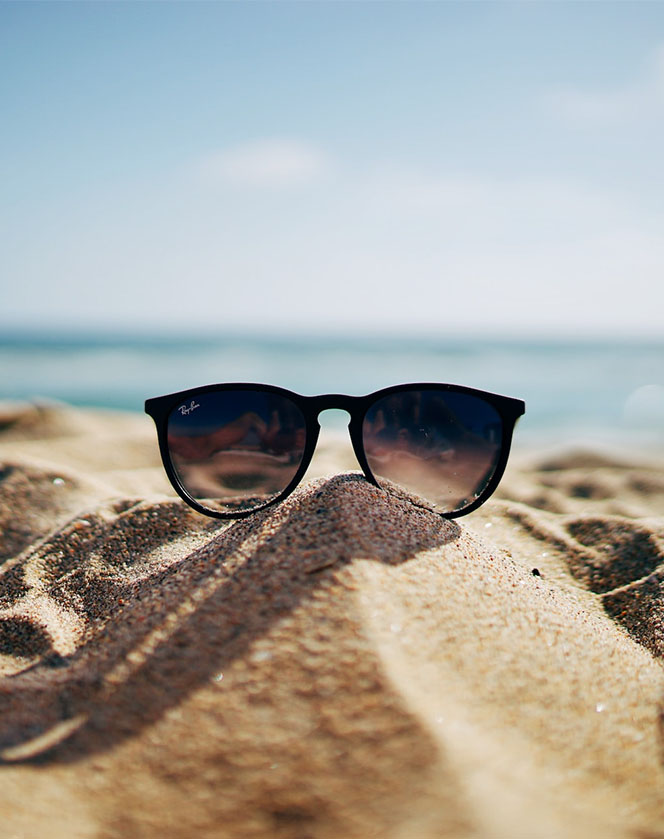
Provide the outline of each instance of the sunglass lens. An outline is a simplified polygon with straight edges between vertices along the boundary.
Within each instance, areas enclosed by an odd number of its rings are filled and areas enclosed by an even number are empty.
[[[305,454],[306,423],[300,408],[284,395],[267,391],[224,390],[204,393],[189,398],[172,410],[168,420],[168,446],[171,462],[180,482],[188,494],[206,509],[227,513],[248,511],[259,508],[281,494],[294,479]]]
[[[493,406],[479,397],[468,393],[432,389],[394,392],[381,398],[370,407],[363,421],[363,444],[369,466],[380,485],[396,490],[402,489],[424,501],[429,506],[443,513],[459,512],[472,504],[488,486],[500,457],[503,430],[501,417]]]

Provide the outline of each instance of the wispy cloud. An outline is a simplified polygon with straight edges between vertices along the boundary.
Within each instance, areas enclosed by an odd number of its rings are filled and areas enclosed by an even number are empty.
[[[545,96],[545,105],[548,110],[567,121],[582,126],[614,124],[624,120],[642,119],[651,115],[664,112],[664,43],[650,57],[641,75],[632,81],[610,89],[557,88],[551,91]]]
[[[331,172],[331,160],[325,152],[313,144],[302,140],[279,138],[267,138],[253,141],[208,153],[198,162],[197,169],[200,177],[210,183],[221,183],[258,188],[285,188],[312,184]]]

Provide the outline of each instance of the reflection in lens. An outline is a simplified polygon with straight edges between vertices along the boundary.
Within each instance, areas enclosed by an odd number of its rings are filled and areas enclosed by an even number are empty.
[[[263,391],[238,391],[212,391],[188,399],[172,411],[168,423],[168,444],[171,461],[179,479],[187,493],[208,509],[226,512],[249,510],[262,506],[285,490],[295,476],[302,461],[305,446],[306,428],[305,420],[299,408],[284,395]]]
[[[363,443],[369,467],[379,483],[387,488],[401,487],[441,512],[449,513],[461,510],[475,501],[491,480],[500,454],[502,434],[502,421],[496,409],[482,399],[471,394],[433,390],[399,392],[388,395],[374,403],[367,413],[363,423]]]

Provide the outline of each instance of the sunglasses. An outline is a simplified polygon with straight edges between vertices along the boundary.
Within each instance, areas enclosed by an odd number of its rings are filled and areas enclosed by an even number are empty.
[[[524,401],[457,385],[428,383],[396,385],[365,396],[333,394],[306,397],[271,385],[239,383],[211,385],[146,400],[145,410],[155,421],[163,465],[176,492],[195,510],[220,519],[241,518],[285,499],[302,479],[312,459],[320,429],[318,414],[327,409],[342,409],[350,414],[349,431],[355,456],[368,482],[452,519],[471,512],[485,502],[495,490],[506,467],[515,423],[525,411]]]

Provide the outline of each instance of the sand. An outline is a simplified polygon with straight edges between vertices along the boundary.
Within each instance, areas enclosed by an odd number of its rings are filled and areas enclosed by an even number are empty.
[[[285,503],[245,520],[225,524],[195,514],[173,496],[159,465],[154,430],[146,417],[43,406],[3,405],[0,414],[0,838],[218,837],[222,839],[367,839],[664,838],[664,670],[664,462],[656,457],[583,451],[516,452],[500,490],[480,511],[451,523],[369,486],[355,470],[350,445],[326,438],[308,480]]]

